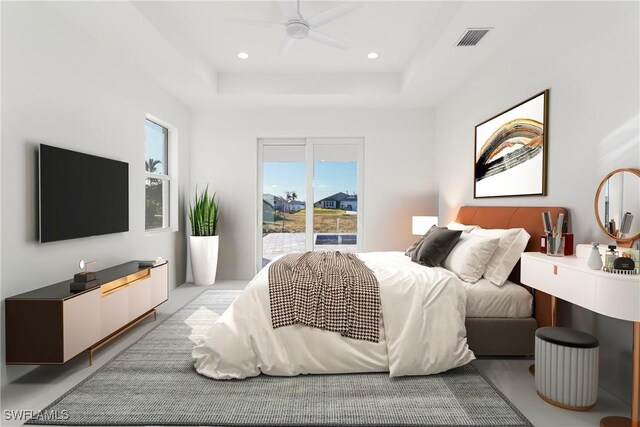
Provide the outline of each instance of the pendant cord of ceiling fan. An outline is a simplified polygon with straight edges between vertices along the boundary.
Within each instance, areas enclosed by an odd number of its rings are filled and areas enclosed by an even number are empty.
[[[300,4],[301,0],[297,0],[297,12],[298,16],[302,22],[304,19],[302,15],[301,16],[300,8]]]

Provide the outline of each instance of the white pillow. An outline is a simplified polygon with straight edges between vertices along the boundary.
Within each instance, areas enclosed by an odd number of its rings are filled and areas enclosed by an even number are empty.
[[[456,274],[461,279],[467,282],[474,283],[478,282],[485,271],[487,264],[498,247],[500,238],[489,238],[475,235],[463,232],[458,242],[451,251],[441,265]]]
[[[476,228],[470,234],[491,238],[500,238],[498,246],[486,267],[484,277],[497,286],[502,286],[518,261],[529,240],[530,236],[523,228],[503,229],[488,229]]]
[[[448,229],[453,230],[460,230],[464,232],[465,233],[470,233],[470,232],[479,227],[476,225],[467,225],[452,221],[447,226]]]

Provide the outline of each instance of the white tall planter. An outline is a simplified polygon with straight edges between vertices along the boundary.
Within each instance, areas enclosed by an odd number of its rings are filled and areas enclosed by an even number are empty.
[[[191,262],[193,277],[195,285],[211,285],[215,283],[218,259],[219,241],[219,236],[189,236],[189,245],[191,257]]]

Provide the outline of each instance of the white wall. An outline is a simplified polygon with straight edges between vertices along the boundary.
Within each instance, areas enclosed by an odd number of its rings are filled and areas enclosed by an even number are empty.
[[[435,214],[437,210],[437,185],[434,174],[435,160],[433,141],[432,111],[427,109],[231,109],[222,110],[213,109],[195,112],[192,121],[192,186],[209,184],[219,193],[221,206],[220,231],[221,246],[218,278],[251,278],[255,272],[256,235],[257,165],[257,139],[261,137],[364,137],[364,247],[366,251],[389,250],[404,250],[415,239],[411,234],[411,215]]]
[[[142,259],[162,256],[170,261],[170,287],[182,283],[185,277],[185,257],[184,219],[180,218],[181,231],[144,236],[144,113],[149,113],[177,127],[180,135],[179,148],[180,187],[187,190],[189,185],[189,165],[190,117],[188,109],[132,69],[110,59],[109,53],[67,22],[53,10],[41,3],[6,3],[2,3],[2,234],[1,297],[4,303],[4,298],[67,279],[76,273],[79,259],[99,259],[98,268],[104,268],[134,259]],[[36,155],[39,142],[129,162],[129,232],[43,244],[37,243],[37,176]],[[3,384],[23,374],[27,368],[4,365],[4,334],[2,334],[3,347],[1,364]]]
[[[452,219],[460,205],[480,205],[563,206],[568,208],[577,244],[593,241],[610,242],[597,226],[593,206],[595,192],[601,180],[609,171],[621,167],[640,167],[639,44],[638,3],[590,3],[551,5],[546,7],[567,7],[566,13],[555,13],[539,24],[535,38],[522,41],[522,55],[512,52],[514,60],[499,58],[489,64],[436,110],[436,137],[439,161],[439,210],[441,218]],[[548,159],[548,196],[473,200],[473,154],[475,125],[547,88],[550,88]],[[561,307],[560,322],[592,333],[602,342],[600,384],[629,403],[631,375],[631,323],[600,316],[567,304]],[[557,29],[573,27],[570,20],[579,20],[586,32],[574,35]]]

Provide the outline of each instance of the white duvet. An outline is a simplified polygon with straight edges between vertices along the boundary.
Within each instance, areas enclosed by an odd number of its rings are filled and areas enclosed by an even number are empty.
[[[375,274],[379,282],[382,313],[380,325],[380,341],[376,343],[342,337],[339,333],[298,325],[272,329],[268,285],[268,266],[261,270],[242,293],[213,325],[205,337],[193,348],[192,355],[197,373],[216,379],[239,379],[263,374],[281,376],[292,376],[300,374],[316,374],[390,371],[391,376],[435,374],[463,365],[475,359],[466,342],[465,318],[466,296],[464,288],[454,274],[442,268],[429,268],[413,263],[401,251],[357,254]]]

